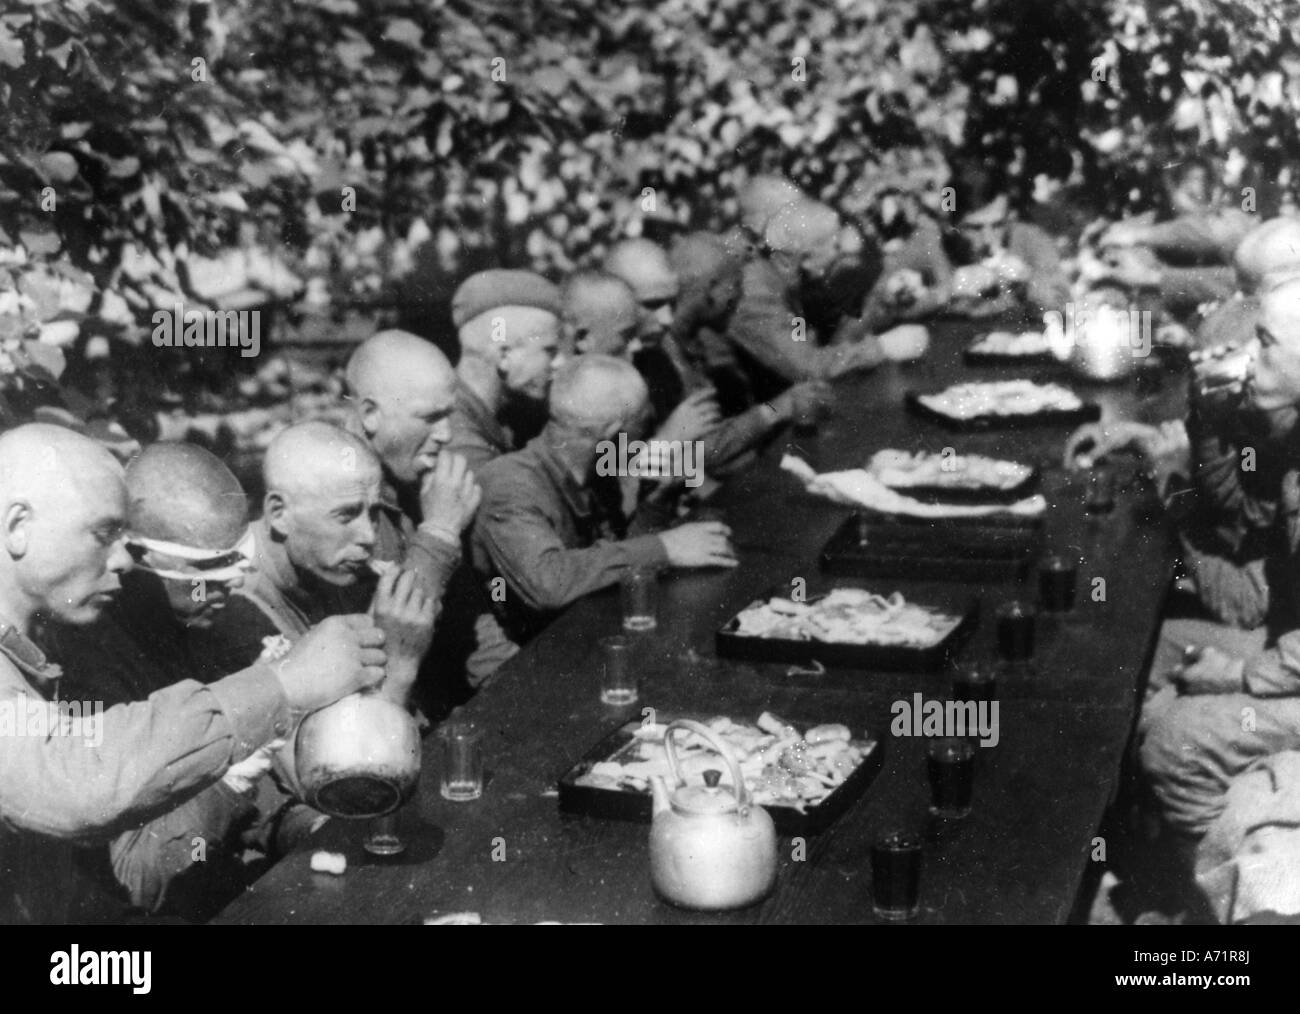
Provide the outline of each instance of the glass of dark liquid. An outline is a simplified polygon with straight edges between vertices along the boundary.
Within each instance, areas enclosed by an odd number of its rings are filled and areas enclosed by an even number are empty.
[[[1077,569],[1074,563],[1066,557],[1053,554],[1042,561],[1039,568],[1039,588],[1040,606],[1044,611],[1054,613],[1068,612],[1073,608],[1076,591]]]
[[[990,702],[997,698],[996,673],[994,666],[986,660],[969,660],[958,663],[954,668],[953,687],[953,697],[955,701]]]
[[[998,653],[1003,660],[1014,665],[1027,663],[1033,658],[1036,614],[1032,606],[1018,601],[1005,603],[997,612],[996,622]]]
[[[1108,513],[1115,508],[1115,500],[1116,478],[1113,469],[1105,465],[1095,465],[1089,476],[1085,505],[1086,512],[1092,514]]]
[[[907,830],[892,829],[874,841],[871,852],[872,869],[873,912],[881,919],[899,921],[913,918],[919,910],[919,883],[922,854],[922,839],[920,835]]]
[[[968,740],[955,737],[943,737],[931,741],[928,750],[927,764],[932,793],[931,814],[944,818],[959,819],[970,814],[973,785],[975,748]]]

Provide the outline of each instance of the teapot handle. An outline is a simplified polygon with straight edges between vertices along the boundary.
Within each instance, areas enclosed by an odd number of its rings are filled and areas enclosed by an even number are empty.
[[[711,729],[699,722],[692,720],[683,719],[674,721],[667,726],[664,733],[664,744],[668,762],[675,784],[680,785],[686,781],[681,774],[673,741],[673,732],[680,728],[697,734],[707,740],[716,753],[720,755],[728,767],[733,780],[733,789],[739,806],[744,807],[748,805],[748,795],[739,765],[729,748]]]

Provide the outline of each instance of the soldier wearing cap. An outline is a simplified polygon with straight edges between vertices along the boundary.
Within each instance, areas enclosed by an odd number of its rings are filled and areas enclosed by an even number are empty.
[[[552,375],[561,360],[560,333],[561,298],[558,288],[538,274],[527,271],[496,269],[476,273],[463,282],[453,297],[452,314],[460,345],[460,357],[456,367],[455,401],[451,418],[452,436],[448,449],[464,458],[475,473],[491,459],[515,449],[518,442],[511,425],[512,409],[531,413],[545,403]]]

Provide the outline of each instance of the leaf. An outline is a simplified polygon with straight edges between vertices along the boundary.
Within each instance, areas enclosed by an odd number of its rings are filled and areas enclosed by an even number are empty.
[[[416,49],[421,47],[423,36],[423,29],[412,20],[404,18],[397,18],[389,23],[382,38]]]
[[[40,157],[40,165],[46,177],[56,182],[63,183],[70,182],[79,174],[79,167],[77,161],[71,154],[64,152],[48,152]]]
[[[61,241],[58,235],[52,230],[47,229],[39,231],[20,231],[19,238],[23,245],[33,257],[51,256],[57,253],[61,246]]]

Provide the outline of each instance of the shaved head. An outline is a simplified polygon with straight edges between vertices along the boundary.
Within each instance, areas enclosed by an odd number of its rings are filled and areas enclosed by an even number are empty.
[[[647,410],[649,396],[647,387],[639,372],[626,360],[605,355],[592,354],[582,356],[566,364],[557,372],[550,398],[550,417],[557,424],[566,429],[590,435],[602,436],[612,427],[629,425],[640,420]]]
[[[126,469],[126,479],[129,501],[128,525],[132,533],[197,549],[225,549],[235,545],[248,526],[248,502],[241,485],[229,468],[211,452],[192,444],[177,442],[158,442],[147,447]]]
[[[621,241],[610,250],[604,261],[604,270],[622,279],[631,287],[637,298],[640,313],[638,334],[644,345],[658,345],[672,328],[679,291],[679,281],[664,248],[651,241],[639,238]]]
[[[357,424],[394,482],[408,486],[416,484],[425,473],[432,470],[443,447],[451,440],[450,416],[455,398],[455,373],[447,357],[429,342],[404,330],[383,330],[362,343],[353,353],[347,366],[347,381]]]
[[[1238,246],[1234,255],[1234,263],[1241,286],[1247,291],[1254,292],[1268,285],[1271,280],[1280,280],[1288,274],[1300,273],[1300,220],[1284,217],[1269,220],[1248,233]]]
[[[678,289],[678,278],[663,247],[647,239],[637,238],[621,241],[611,248],[605,259],[603,267],[605,271],[622,279],[632,288],[639,301],[670,298],[676,296]]]
[[[638,301],[632,289],[623,279],[608,273],[596,271],[583,271],[570,276],[562,286],[563,324],[567,344],[578,354],[596,353],[621,356],[626,353],[638,330],[639,312]]]
[[[333,484],[354,482],[360,477],[378,476],[380,468],[378,458],[364,440],[338,427],[321,421],[308,421],[291,426],[277,434],[268,448],[263,463],[264,481],[267,489],[293,494],[303,494]]]
[[[120,587],[119,577],[132,564],[125,548],[126,496],[122,467],[103,446],[70,430],[49,424],[28,424],[0,434],[0,534],[4,541],[4,552],[0,554],[0,609],[8,620],[27,628],[38,615],[76,625],[93,622]]]
[[[833,242],[841,226],[839,215],[827,205],[811,200],[806,199],[784,206],[773,216],[765,231],[765,241],[770,250],[802,254],[813,251],[819,246]]]
[[[756,236],[762,236],[770,219],[783,207],[805,197],[802,190],[785,177],[774,175],[760,175],[751,179],[738,193],[738,200],[741,224]]]
[[[327,423],[317,421],[296,424],[278,434],[267,450],[263,468],[266,487],[265,516],[274,536],[280,541],[294,566],[324,583],[337,586],[352,585],[364,574],[374,551],[382,471],[377,456],[361,438]]]
[[[379,332],[363,342],[355,349],[347,364],[346,376],[349,389],[355,397],[398,400],[409,397],[413,391],[435,385],[450,378],[453,371],[448,358],[432,343],[409,332],[394,329]]]
[[[682,317],[704,321],[714,321],[726,317],[740,299],[744,254],[739,244],[710,233],[699,232],[685,235],[672,246],[670,260],[682,284],[680,302]]]

